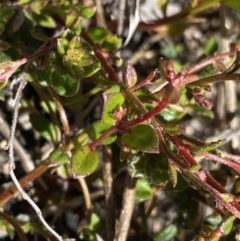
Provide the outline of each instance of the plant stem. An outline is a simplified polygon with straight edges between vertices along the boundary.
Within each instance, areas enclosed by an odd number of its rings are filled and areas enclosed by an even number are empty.
[[[134,177],[133,179],[127,170],[125,184],[125,187],[123,197],[122,209],[121,212],[118,226],[115,234],[115,238],[114,241],[126,241],[128,233],[132,215],[134,207],[135,195],[136,189],[135,191],[136,180]]]
[[[198,80],[191,83],[186,81],[184,84],[188,84],[189,87],[200,87],[202,86],[211,84],[223,81],[233,80],[235,81],[239,81],[240,79],[240,74],[234,73],[221,73],[223,74],[219,74],[206,77]]]
[[[109,240],[110,241],[114,239],[115,229],[115,210],[114,199],[113,186],[112,167],[112,161],[111,163],[112,157],[112,152],[109,146],[103,146],[103,170],[104,190],[105,195],[106,213],[106,226],[107,240]]]

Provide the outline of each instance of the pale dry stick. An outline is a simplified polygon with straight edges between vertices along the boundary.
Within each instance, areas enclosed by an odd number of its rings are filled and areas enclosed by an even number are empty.
[[[230,38],[228,28],[229,30],[231,22],[230,9],[223,5],[220,8],[220,22],[221,40],[220,44],[221,52],[224,52],[229,51],[230,45]],[[224,82],[225,92],[225,102],[226,114],[232,115],[236,113],[237,109],[237,95],[236,91],[237,83],[234,81],[226,81],[228,82]],[[234,138],[233,137],[231,144],[232,148],[236,150],[240,150],[240,141],[238,137]],[[239,127],[239,122],[238,118],[233,118],[231,121],[230,125],[231,129],[235,129]],[[229,61],[229,57],[226,57],[224,61],[226,65]]]
[[[37,205],[35,203],[27,194],[23,189],[20,184],[15,175],[14,171],[15,167],[14,152],[14,143],[13,145],[15,133],[18,116],[20,101],[23,89],[27,83],[25,79],[23,77],[20,81],[20,84],[17,90],[15,98],[13,102],[14,102],[14,108],[12,122],[8,144],[6,147],[6,151],[8,148],[9,154],[9,175],[10,175],[13,182],[17,188],[21,195],[23,199],[27,201],[32,207],[43,224],[46,228],[57,240],[62,241],[62,237],[51,228],[45,220],[42,215],[41,211]]]
[[[14,149],[16,153],[20,160],[21,165],[24,171],[27,173],[33,170],[35,166],[34,162],[30,159],[29,155],[27,155],[26,151],[18,141],[16,138],[14,138],[13,143]],[[3,117],[0,117],[0,132],[5,139],[8,139],[9,137],[10,132],[10,128],[7,123],[3,120]]]
[[[127,0],[120,0],[119,5],[118,23],[117,28],[117,35],[119,39],[119,49],[116,53],[116,57],[117,55],[120,59],[122,54],[121,52],[122,42],[122,37],[124,25],[124,21],[125,13],[126,4]],[[121,79],[122,79],[123,72],[121,70],[118,74],[120,80]]]
[[[103,146],[103,171],[104,191],[105,195],[106,213],[106,226],[107,240],[111,241],[114,239],[115,227],[115,209],[113,191],[113,183],[112,168],[112,164],[111,160],[112,156],[112,151],[110,147],[108,146]]]
[[[96,6],[96,15],[97,25],[100,27],[106,28],[106,24],[104,14],[104,10],[102,4],[102,0],[95,0]]]
[[[117,229],[115,233],[115,237],[114,241],[126,241],[129,229],[133,211],[134,207],[135,198],[136,188],[135,190],[136,183],[136,179],[131,177],[131,176],[127,170],[126,176],[125,185],[125,187],[123,197],[122,208],[120,216],[119,223],[117,227]]]
[[[206,139],[206,142],[210,142],[226,139],[226,143],[232,141],[232,139],[238,137],[239,139],[240,134],[240,130],[239,128],[237,129],[227,129],[211,137]]]
[[[130,21],[129,26],[128,35],[123,45],[123,47],[127,46],[130,41],[132,38],[140,22],[140,0],[134,0],[134,3],[131,9],[131,13],[129,19]]]
[[[118,20],[117,31],[117,35],[120,37],[121,36],[123,32],[124,22],[125,12],[126,4],[127,0],[120,0],[119,7],[119,15]]]

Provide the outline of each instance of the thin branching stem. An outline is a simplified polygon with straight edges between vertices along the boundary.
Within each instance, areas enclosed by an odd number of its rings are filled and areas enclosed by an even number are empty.
[[[27,194],[23,189],[20,184],[15,175],[14,171],[15,167],[14,152],[14,143],[13,145],[17,122],[21,96],[22,96],[22,92],[24,88],[27,83],[25,79],[21,78],[19,86],[16,93],[15,99],[13,100],[14,108],[12,123],[10,133],[9,140],[8,144],[6,148],[9,152],[9,175],[10,175],[13,182],[17,188],[21,195],[24,200],[25,200],[32,206],[42,223],[46,228],[57,240],[62,241],[62,237],[52,229],[43,217],[41,211],[37,205],[35,203]]]
[[[32,161],[30,157],[26,152],[22,146],[16,138],[14,138],[13,145],[14,145],[14,149],[17,155],[20,159],[21,165],[24,171],[28,173],[29,172],[33,170],[35,166],[34,162]],[[3,118],[4,117],[0,117],[0,132],[3,136],[4,138],[8,139],[9,137],[10,132],[10,128],[9,126]]]

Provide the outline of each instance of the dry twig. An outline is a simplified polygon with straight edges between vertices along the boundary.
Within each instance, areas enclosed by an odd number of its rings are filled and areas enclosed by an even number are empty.
[[[131,177],[131,176],[128,171],[127,171],[125,183],[125,187],[123,197],[122,208],[119,221],[115,235],[115,237],[114,241],[126,241],[130,225],[132,215],[134,207],[135,195],[135,191],[136,179]]]
[[[58,240],[62,241],[62,237],[51,228],[45,220],[42,215],[41,211],[37,205],[35,203],[27,194],[23,189],[20,184],[15,175],[14,171],[15,167],[14,150],[14,139],[17,121],[18,117],[18,113],[20,104],[20,100],[22,95],[22,92],[27,83],[25,79],[23,77],[20,79],[20,83],[16,93],[15,99],[13,101],[14,109],[12,122],[8,144],[6,148],[7,151],[8,149],[9,155],[9,173],[13,182],[17,188],[21,195],[23,199],[27,201],[32,207],[43,224],[50,233]]]

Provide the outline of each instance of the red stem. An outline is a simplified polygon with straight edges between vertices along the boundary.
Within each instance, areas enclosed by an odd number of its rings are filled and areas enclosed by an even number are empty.
[[[224,159],[211,153],[205,152],[206,153],[201,153],[201,157],[202,156],[206,157],[212,160],[228,166],[234,169],[239,173],[240,173],[240,165],[238,164]]]
[[[102,135],[96,140],[89,144],[89,148],[92,150],[94,150],[108,137],[118,131],[117,126],[113,126],[110,128]]]
[[[188,74],[191,74],[196,72],[200,70],[206,66],[212,64],[218,60],[222,59],[224,57],[236,54],[237,50],[238,49],[234,49],[234,50],[224,53],[221,53],[208,58],[202,61],[198,64],[197,64],[193,67],[189,69]]]
[[[146,121],[155,116],[161,111],[168,105],[168,100],[167,100],[163,98],[157,106],[145,114],[137,118],[124,123],[124,122],[119,123],[119,128],[120,130],[124,129],[129,128],[135,125],[143,122]]]

